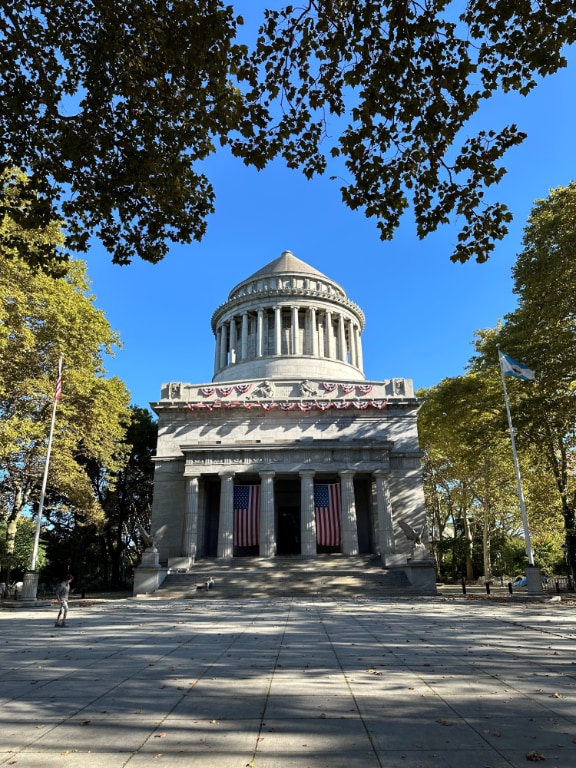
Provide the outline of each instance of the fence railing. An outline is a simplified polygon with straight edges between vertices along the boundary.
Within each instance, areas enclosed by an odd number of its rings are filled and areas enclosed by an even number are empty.
[[[553,593],[557,594],[565,592],[575,592],[575,587],[574,580],[570,577],[560,577],[552,576],[554,577],[549,577],[543,585],[543,590],[548,593]]]

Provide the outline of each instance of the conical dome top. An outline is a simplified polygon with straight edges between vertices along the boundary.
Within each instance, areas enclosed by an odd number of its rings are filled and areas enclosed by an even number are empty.
[[[231,299],[248,284],[268,278],[274,279],[280,276],[287,278],[291,276],[296,277],[317,277],[322,279],[326,283],[330,284],[336,292],[345,297],[345,292],[338,284],[316,269],[297,257],[291,251],[286,250],[276,259],[269,263],[234,287],[229,294],[229,300]]]
[[[263,267],[251,276],[248,280],[274,274],[285,273],[294,273],[315,275],[326,278],[326,276],[305,262],[298,258],[290,251],[286,250],[279,257]]]
[[[230,293],[227,301],[213,313],[212,327],[216,337],[215,381],[236,381],[244,379],[295,377],[318,377],[352,381],[363,380],[360,336],[364,326],[364,316],[360,308],[348,299],[342,286],[285,250],[281,255],[235,286]]]

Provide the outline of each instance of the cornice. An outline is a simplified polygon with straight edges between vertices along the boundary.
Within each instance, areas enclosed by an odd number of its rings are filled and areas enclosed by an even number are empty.
[[[211,327],[215,334],[219,321],[223,315],[253,303],[262,308],[267,301],[272,303],[284,300],[293,303],[295,299],[301,299],[315,300],[320,308],[330,305],[339,308],[345,308],[356,316],[360,324],[360,330],[363,331],[365,326],[365,315],[361,308],[355,303],[346,297],[335,295],[328,295],[324,292],[298,287],[294,288],[287,288],[265,289],[227,300],[214,311],[211,318]]]

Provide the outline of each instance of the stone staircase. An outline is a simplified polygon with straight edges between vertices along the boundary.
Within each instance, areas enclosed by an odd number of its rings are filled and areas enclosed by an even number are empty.
[[[266,597],[342,598],[368,597],[372,598],[411,595],[415,592],[404,572],[384,569],[381,560],[372,556],[346,557],[339,555],[327,555],[314,558],[294,557],[256,558],[236,558],[232,560],[202,559],[196,562],[191,570],[185,573],[169,572],[161,587],[154,593],[155,597],[179,599],[234,599]],[[213,587],[206,589],[204,585],[211,577],[214,581]]]

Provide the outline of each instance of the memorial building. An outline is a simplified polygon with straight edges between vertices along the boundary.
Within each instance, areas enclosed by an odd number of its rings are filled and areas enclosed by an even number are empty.
[[[168,382],[162,385],[160,400],[151,404],[159,420],[151,531],[160,568],[192,571],[195,562],[203,558],[346,557],[369,555],[381,558],[383,569],[402,569],[412,590],[434,593],[436,580],[428,552],[417,423],[418,402],[410,379],[398,378],[367,382],[363,370],[362,335],[365,319],[361,308],[348,298],[343,287],[287,251],[236,286],[211,318],[215,341],[214,375],[209,383]]]

